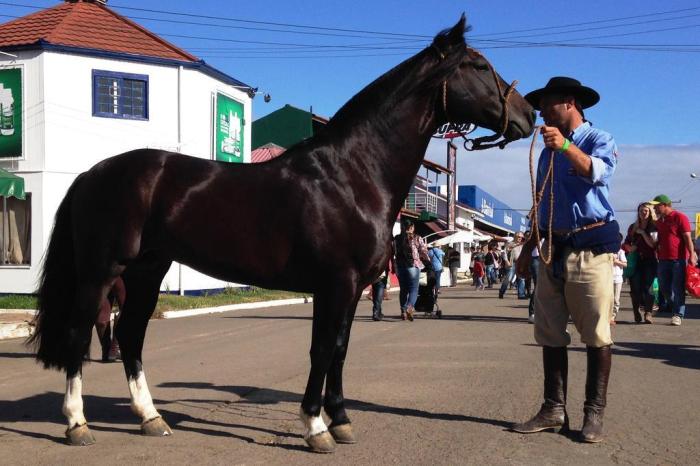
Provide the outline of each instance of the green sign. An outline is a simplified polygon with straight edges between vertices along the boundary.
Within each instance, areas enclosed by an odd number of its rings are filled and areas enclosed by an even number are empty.
[[[0,69],[0,158],[14,158],[22,156],[22,82],[21,69],[17,68],[12,68],[8,69]]]
[[[215,124],[215,159],[219,161],[234,162],[240,163],[243,162],[244,145],[244,107],[242,103],[238,102],[223,94],[217,92],[216,99]]]

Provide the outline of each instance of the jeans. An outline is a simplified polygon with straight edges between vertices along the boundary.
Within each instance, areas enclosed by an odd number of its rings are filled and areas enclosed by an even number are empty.
[[[535,289],[537,285],[537,278],[540,262],[539,257],[532,257],[530,268],[531,275],[533,284],[533,289],[531,293],[528,308],[528,313],[531,317],[535,312],[534,307],[534,303]]]
[[[657,271],[659,286],[659,293],[664,296],[665,302],[674,316],[679,316],[683,319],[685,312],[685,290],[686,260],[677,259],[679,260],[659,260]]]
[[[400,302],[401,312],[404,313],[408,307],[414,308],[417,299],[420,275],[420,270],[416,267],[398,267],[397,272],[400,288]]]
[[[494,265],[486,265],[485,272],[486,270],[486,276],[488,284],[488,287],[493,287],[493,284],[496,283],[497,279],[495,275],[496,274],[495,267]]]
[[[650,259],[640,259],[637,263],[633,274],[630,278],[630,287],[633,310],[638,311],[640,306],[644,306],[645,312],[652,312],[652,308],[654,300],[652,292],[652,286],[657,274],[658,262],[654,257]]]
[[[387,282],[387,278],[386,277],[372,284],[373,302],[373,317],[382,317],[382,303],[384,295]]]
[[[504,296],[512,280],[515,271],[515,267],[509,267],[504,269],[504,278],[502,282],[500,287],[499,296]]]

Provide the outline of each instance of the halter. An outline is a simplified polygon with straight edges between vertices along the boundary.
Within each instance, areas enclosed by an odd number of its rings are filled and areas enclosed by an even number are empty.
[[[503,112],[501,117],[502,123],[500,130],[489,136],[484,136],[477,138],[467,138],[465,133],[460,131],[460,135],[464,140],[464,148],[468,151],[482,150],[497,146],[502,150],[510,141],[504,139],[495,143],[499,138],[503,136],[507,128],[509,121],[508,109],[509,109],[508,101],[519,81],[515,80],[503,91],[501,85],[500,80],[494,68],[488,60],[479,52],[474,49],[467,47],[467,50],[472,52],[485,60],[491,72],[499,92],[499,98],[503,108]],[[448,121],[450,120],[447,105],[447,79],[442,84],[442,100],[444,113]],[[441,58],[445,56],[438,51]]]

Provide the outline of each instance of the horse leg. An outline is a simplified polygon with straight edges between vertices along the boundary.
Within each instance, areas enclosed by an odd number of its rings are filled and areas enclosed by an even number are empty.
[[[95,443],[95,439],[89,428],[83,411],[82,388],[82,367],[83,359],[89,350],[92,328],[95,322],[100,304],[106,295],[108,286],[86,283],[77,290],[76,299],[77,311],[74,315],[75,321],[71,323],[71,340],[67,348],[68,356],[68,363],[66,367],[66,389],[62,411],[67,418],[68,426],[66,433],[67,442],[71,445],[84,446]]]
[[[131,411],[141,418],[141,430],[143,434],[151,436],[167,436],[172,434],[172,430],[162,418],[154,406],[148,387],[142,363],[142,352],[146,329],[158,299],[160,284],[170,265],[170,261],[139,263],[131,264],[123,275],[126,291],[126,297],[124,307],[115,330],[115,335],[120,346],[122,359],[127,379],[131,402]]]
[[[325,379],[331,363],[344,320],[349,308],[356,303],[356,287],[347,281],[343,282],[339,281],[327,283],[322,292],[314,294],[314,302],[311,349],[310,351],[311,367],[307,384],[300,410],[300,418],[306,429],[304,439],[314,452],[325,453],[332,453],[335,448],[335,442],[321,416],[322,391]]]
[[[329,428],[331,434],[337,443],[344,444],[353,444],[357,441],[352,428],[350,420],[345,410],[344,399],[342,384],[342,377],[344,364],[349,342],[351,328],[354,317],[359,296],[355,300],[351,309],[346,313],[340,333],[338,336],[334,354],[327,376],[324,400],[324,409],[331,421]]]

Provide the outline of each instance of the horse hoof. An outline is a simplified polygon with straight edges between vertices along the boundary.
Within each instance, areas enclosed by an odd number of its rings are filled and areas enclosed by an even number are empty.
[[[96,441],[89,428],[87,424],[79,425],[76,424],[74,427],[67,429],[65,433],[68,444],[74,446],[86,446],[94,444]]]
[[[333,453],[335,449],[336,444],[332,436],[328,431],[326,431],[313,435],[304,439],[313,452],[318,453]]]
[[[143,435],[160,437],[172,435],[172,431],[168,425],[161,416],[158,416],[142,423],[141,430]]]
[[[329,427],[329,431],[334,439],[336,443],[343,444],[353,444],[357,443],[357,441],[350,423],[345,423],[347,424],[343,424]]]

